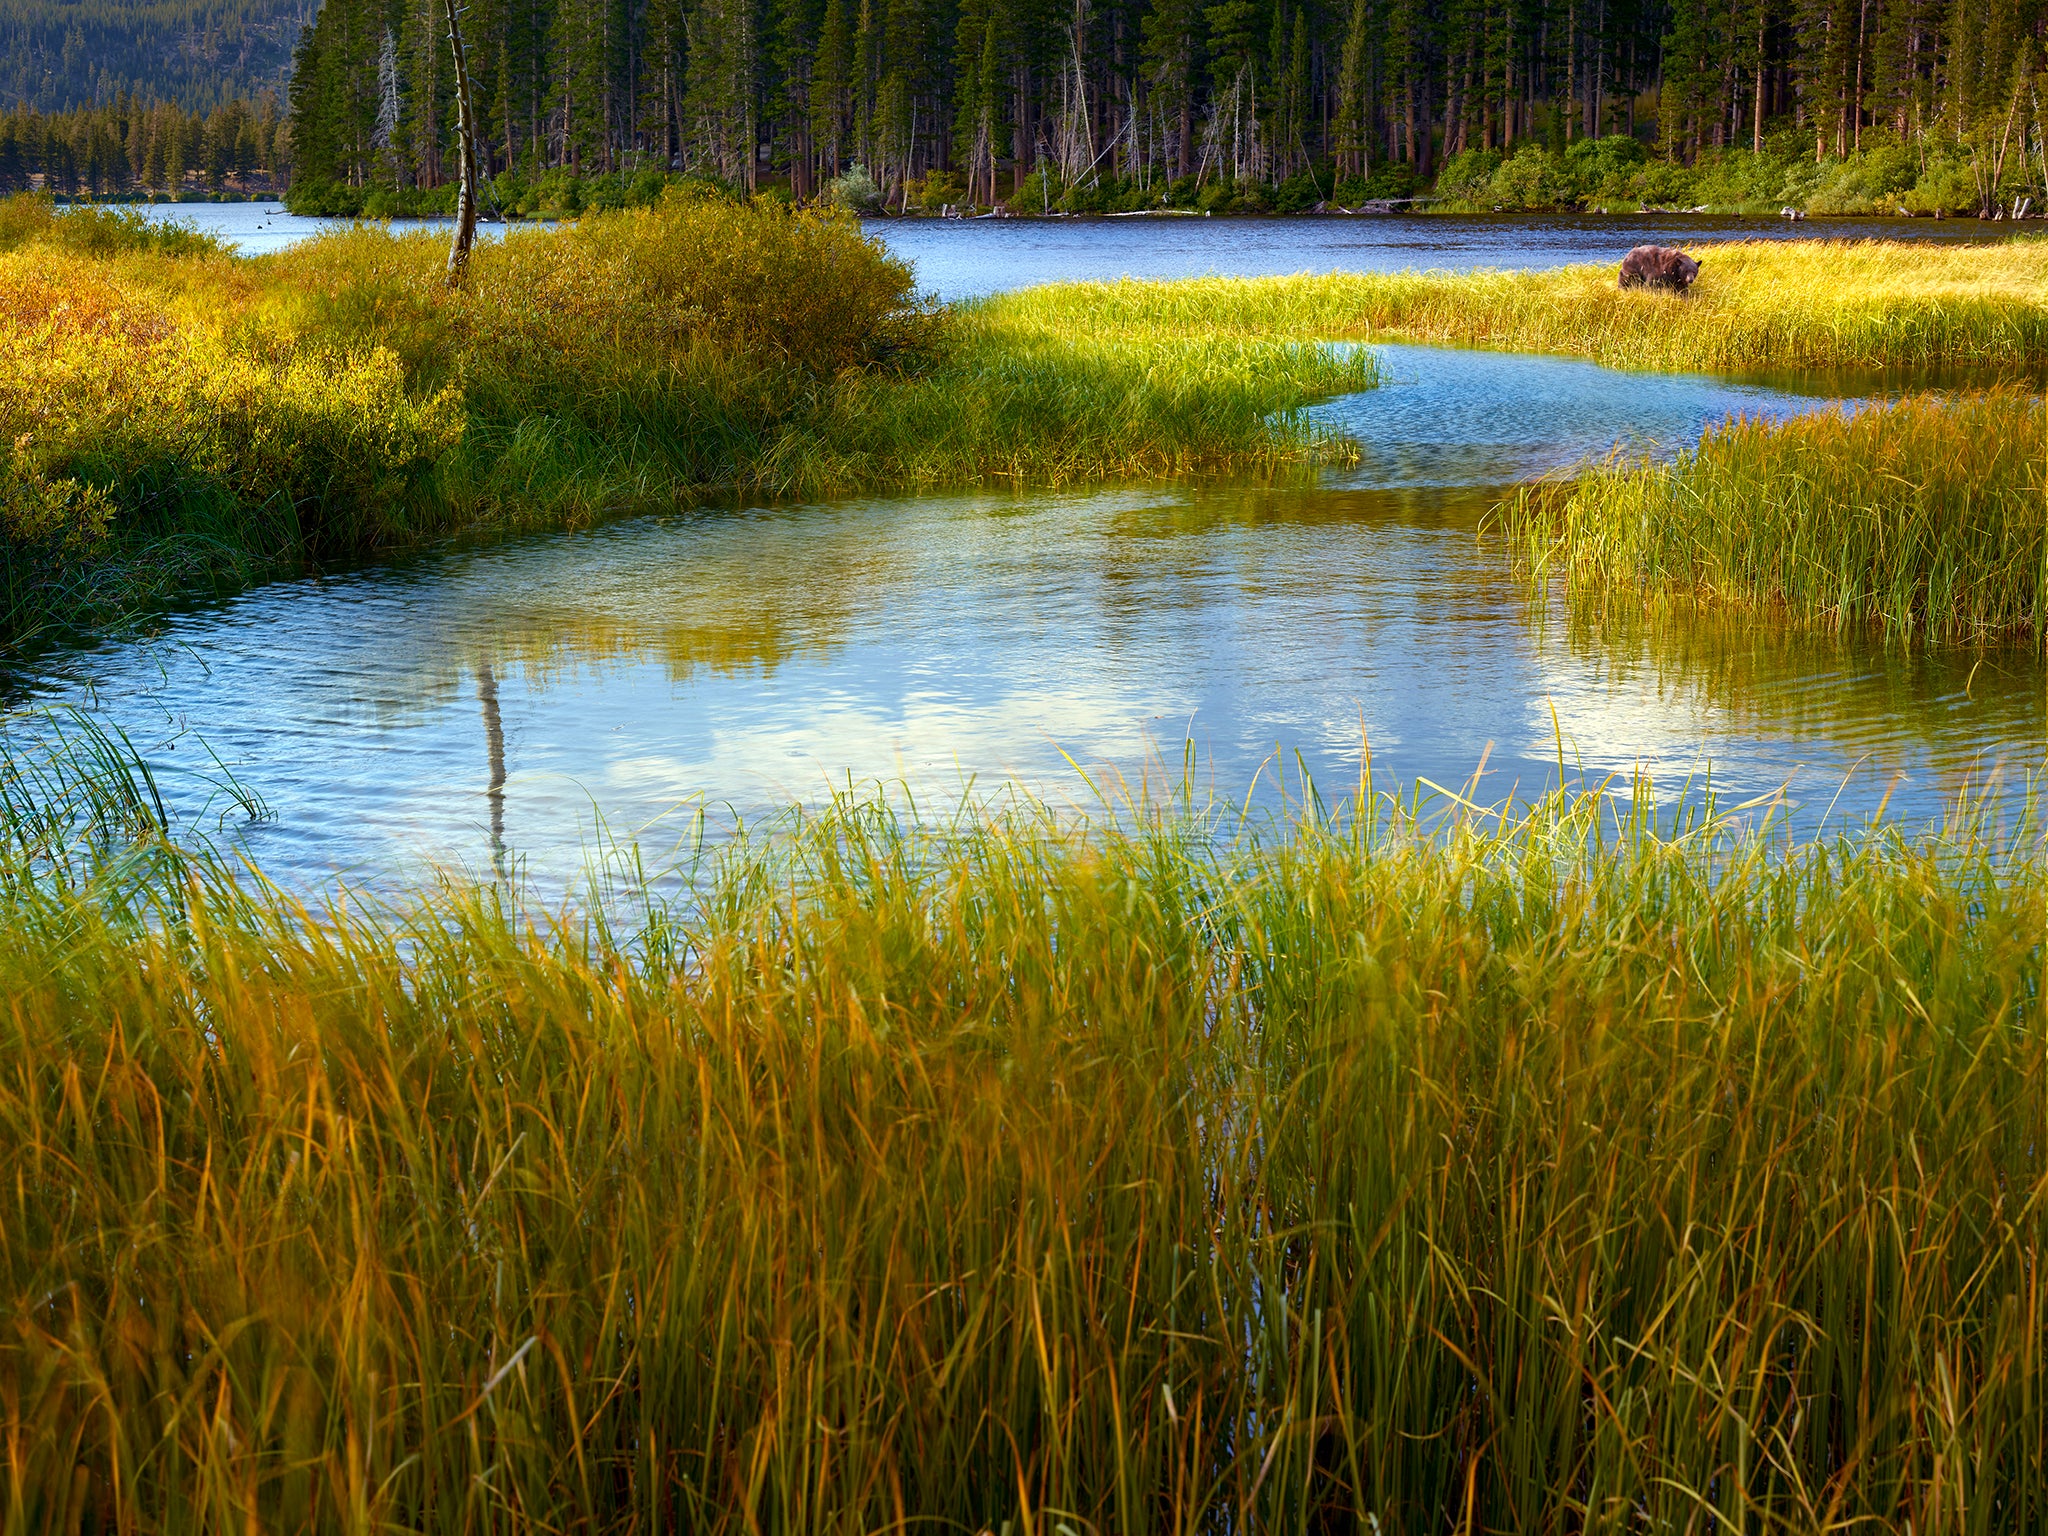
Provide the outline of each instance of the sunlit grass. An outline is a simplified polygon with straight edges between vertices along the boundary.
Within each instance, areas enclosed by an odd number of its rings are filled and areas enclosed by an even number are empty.
[[[1022,334],[993,312],[946,315],[917,299],[910,274],[848,220],[705,200],[589,218],[559,233],[523,233],[478,249],[465,290],[447,291],[440,239],[356,228],[246,262],[201,243],[164,245],[140,220],[54,215],[39,198],[0,207],[0,635],[51,622],[83,625],[208,582],[236,585],[292,562],[354,558],[465,530],[573,526],[610,513],[740,497],[765,499],[996,481],[1046,484],[1203,471],[1264,471],[1350,452],[1303,422],[1301,407],[1375,381],[1371,360],[1289,340],[1109,333],[1092,324]]]
[[[90,867],[35,865],[48,828],[23,820],[0,905],[0,1257],[7,1529],[826,1530],[1387,1530],[2028,1530],[2048,1519],[2043,1247],[2048,1235],[2048,1041],[2041,1001],[2048,868],[2023,806],[1921,842],[1886,833],[1809,845],[1701,826],[1662,837],[1597,793],[1424,831],[1390,803],[1245,839],[1174,805],[1086,828],[1022,805],[914,824],[853,800],[729,848],[691,907],[609,925],[587,911],[516,917],[499,894],[458,884],[410,903],[315,909],[134,836],[149,796],[104,791],[86,809],[127,828]],[[46,804],[59,772],[9,803]]]
[[[1054,285],[1007,296],[997,303],[1014,325],[1168,328],[1190,333],[1328,339],[1374,337],[1582,355],[1619,367],[1726,371],[1951,366],[1986,369],[2039,368],[2048,358],[2048,242],[2030,237],[1992,246],[1942,246],[1913,242],[1730,242],[1696,247],[1703,269],[1695,289],[1683,297],[1616,287],[1617,263],[1540,271],[1402,272]]]
[[[2009,388],[1945,399],[1921,396],[1853,411],[1825,411],[1776,423],[1746,418],[1709,430],[1697,449],[1668,464],[1615,464],[1563,481],[1523,489],[1500,510],[1501,526],[1539,581],[1556,572],[1577,593],[1686,593],[1838,630],[1948,641],[2048,636],[2048,425],[2040,399]]]

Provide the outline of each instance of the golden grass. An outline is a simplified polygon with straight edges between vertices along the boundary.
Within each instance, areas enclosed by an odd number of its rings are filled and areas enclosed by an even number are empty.
[[[2048,1520],[2048,1196],[2043,853],[2037,826],[1796,846],[1725,831],[1661,838],[1598,795],[1557,799],[1512,826],[1473,818],[1430,837],[1384,802],[1344,830],[1308,823],[1235,845],[1172,809],[1085,829],[1020,810],[915,827],[853,801],[730,851],[694,906],[618,930],[587,914],[530,920],[463,886],[403,907],[316,911],[145,842],[48,869],[50,783],[14,780],[0,915],[0,1393],[6,1530],[893,1531],[1503,1530],[2009,1531]],[[142,790],[97,799],[101,821],[148,822]]]
[[[1725,371],[1950,366],[1995,370],[2037,368],[2048,359],[2048,241],[2028,238],[1987,246],[1939,246],[1901,242],[1816,243],[1759,240],[1699,247],[1703,273],[1686,297],[1617,289],[1614,266],[1575,266],[1537,272],[1416,272],[1058,285],[1006,296],[995,304],[1012,326],[1146,328],[1263,338],[1404,338],[1409,340],[1583,355],[1618,367]]]
[[[562,526],[613,512],[725,497],[809,497],[866,489],[1270,469],[1343,451],[1302,424],[1300,407],[1374,381],[1371,360],[1282,341],[1114,337],[1092,325],[1022,336],[988,313],[946,318],[916,299],[909,274],[847,220],[702,199],[589,218],[560,233],[524,233],[478,249],[464,290],[447,291],[438,239],[356,229],[249,262],[204,248],[170,255],[125,221],[74,226],[34,198],[0,204],[0,444],[13,445],[0,471],[0,631],[97,620],[210,579],[237,584],[281,562],[354,556],[474,527]]]

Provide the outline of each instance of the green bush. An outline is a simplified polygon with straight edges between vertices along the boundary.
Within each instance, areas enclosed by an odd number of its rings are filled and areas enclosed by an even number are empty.
[[[1979,195],[1976,180],[1966,163],[1942,156],[1932,159],[1913,187],[1901,199],[1902,206],[1914,214],[1956,215],[1977,213],[1979,206]]]
[[[1694,205],[1697,186],[1697,176],[1688,167],[1657,159],[1643,165],[1630,176],[1627,184],[1629,195],[1640,205],[1651,207],[1688,207]]]
[[[1435,188],[1436,195],[1455,207],[1485,208],[1491,206],[1491,184],[1502,162],[1503,156],[1498,150],[1469,148],[1452,157],[1439,176]]]
[[[838,207],[854,213],[876,212],[882,204],[883,190],[864,165],[855,164],[846,172],[828,183],[827,194],[830,201]]]
[[[319,217],[359,217],[364,209],[364,192],[336,181],[295,178],[285,192],[283,202],[288,211],[296,215]]]
[[[1650,156],[1647,147],[1633,137],[1624,134],[1576,141],[1567,149],[1564,157],[1566,174],[1582,202],[1629,200],[1632,194],[1631,179]]]
[[[1546,211],[1576,207],[1578,200],[1576,186],[1563,157],[1535,144],[1527,144],[1504,161],[1494,175],[1488,189],[1493,205],[1504,211]]]
[[[1813,214],[1895,214],[1920,178],[1918,159],[1910,147],[1895,142],[1878,144],[1845,160],[1830,159],[1821,169],[1828,174],[1809,194],[1804,207]]]
[[[1302,212],[1325,200],[1334,184],[1332,173],[1305,166],[1284,180],[1276,187],[1270,200],[1272,209],[1275,213],[1288,214]]]

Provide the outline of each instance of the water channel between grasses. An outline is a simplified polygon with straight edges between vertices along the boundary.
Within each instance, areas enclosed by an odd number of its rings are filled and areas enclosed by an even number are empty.
[[[1558,779],[1647,773],[1667,795],[1710,774],[1716,794],[1742,800],[1784,787],[1802,824],[1885,814],[1924,823],[1963,786],[2038,769],[2048,728],[2038,651],[1918,651],[1787,635],[1746,618],[1673,619],[1607,628],[1531,602],[1499,546],[1475,538],[1495,487],[1626,444],[1679,446],[1731,412],[1777,415],[1825,406],[1826,391],[1616,371],[1567,360],[1395,346],[1382,349],[1386,386],[1318,411],[1367,445],[1363,463],[1299,487],[1189,486],[926,496],[656,516],[266,587],[164,618],[149,638],[49,656],[11,689],[14,704],[73,706],[128,734],[188,821],[219,816],[216,757],[273,812],[241,835],[265,871],[299,888],[417,871],[421,859],[480,872],[517,865],[543,890],[575,881],[599,825],[660,864],[704,808],[716,827],[881,779],[941,808],[1011,780],[1066,804],[1089,799],[1081,774],[1176,782],[1190,757],[1202,791],[1274,801],[1275,758],[1336,794],[1357,786],[1367,743],[1378,786],[1464,785],[1485,760],[1476,799],[1533,794]]]

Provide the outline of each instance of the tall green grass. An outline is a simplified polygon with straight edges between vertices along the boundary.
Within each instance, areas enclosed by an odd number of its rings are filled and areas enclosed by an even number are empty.
[[[2042,992],[2048,889],[2039,823],[1965,818],[1932,841],[1883,834],[1804,845],[1701,823],[1667,836],[1595,793],[1430,831],[1387,801],[1234,842],[1181,806],[1086,828],[1021,807],[914,824],[853,800],[727,850],[693,905],[620,926],[587,911],[516,913],[500,893],[454,884],[399,906],[302,907],[203,858],[8,884],[0,895],[1,1530],[664,1531],[2021,1531],[2048,1521],[2048,1042]]]
[[[1669,463],[1614,464],[1568,480],[1523,487],[1498,513],[1501,527],[1539,581],[1555,573],[1576,593],[1681,593],[1786,615],[1804,624],[1911,639],[1984,641],[2048,635],[2048,422],[2039,399],[2008,388],[1950,398],[1916,396],[1865,409],[1825,411],[1777,423],[1742,418],[1707,431],[1698,448]]]

